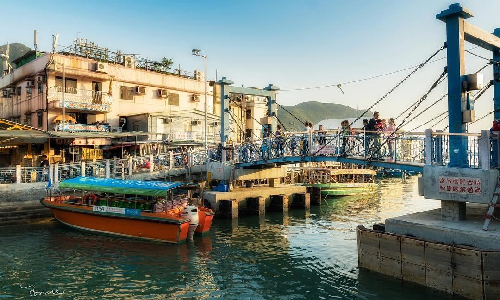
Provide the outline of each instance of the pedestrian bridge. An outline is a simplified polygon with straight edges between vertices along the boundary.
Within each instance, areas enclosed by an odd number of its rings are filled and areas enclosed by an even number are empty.
[[[369,132],[362,130],[353,130],[348,134],[343,134],[338,130],[323,131],[287,133],[280,136],[268,137],[257,143],[245,143],[238,145],[231,145],[225,148],[225,160],[232,162],[236,168],[263,168],[275,165],[300,163],[305,162],[322,162],[326,161],[341,162],[384,168],[422,172],[424,164],[435,165],[448,165],[450,161],[450,150],[454,153],[455,149],[450,149],[450,140],[455,139],[467,144],[467,160],[456,167],[480,168],[490,164],[498,159],[492,159],[492,153],[497,152],[498,136],[487,131],[476,134],[454,134],[427,130],[423,132]]]

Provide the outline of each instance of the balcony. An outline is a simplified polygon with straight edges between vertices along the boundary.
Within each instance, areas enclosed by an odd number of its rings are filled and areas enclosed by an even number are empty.
[[[84,111],[105,112],[109,112],[113,101],[111,96],[107,93],[99,91],[79,89],[67,87],[64,96],[64,108],[69,109]],[[63,108],[63,88],[59,86],[49,87],[47,99],[53,108]]]

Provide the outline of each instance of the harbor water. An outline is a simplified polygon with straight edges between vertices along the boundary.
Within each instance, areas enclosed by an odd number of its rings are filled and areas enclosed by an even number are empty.
[[[162,244],[87,233],[68,228],[54,221],[9,228],[0,231],[0,298],[21,299],[34,297],[72,299],[328,299],[452,299],[450,296],[357,268],[356,225],[363,224],[367,227],[391,217],[439,207],[439,201],[424,199],[418,196],[416,176],[404,183],[399,179],[380,180],[376,193],[360,196],[325,199],[320,207],[312,207],[310,211],[292,210],[287,214],[269,213],[264,217],[242,217],[238,220],[215,220],[211,233],[181,245]]]

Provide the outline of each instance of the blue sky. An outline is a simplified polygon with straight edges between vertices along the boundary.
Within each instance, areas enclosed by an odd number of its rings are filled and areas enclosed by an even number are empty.
[[[198,48],[208,55],[209,79],[215,79],[215,68],[219,77],[226,76],[239,85],[263,87],[270,83],[286,89],[333,84],[372,76],[419,64],[445,42],[445,27],[443,22],[435,19],[435,15],[455,1],[424,0],[420,1],[364,1],[360,0],[342,1],[282,0],[222,1],[55,1],[10,1],[2,4],[4,29],[0,34],[0,44],[7,42],[21,42],[32,47],[33,28],[39,31],[39,49],[51,50],[51,34],[60,33],[59,45],[69,45],[77,37],[87,38],[112,50],[119,49],[126,53],[138,53],[151,59],[171,58],[184,69],[191,71],[196,68],[203,68],[202,60],[190,55],[191,49]],[[336,88],[279,93],[278,100],[281,104],[289,105],[312,100],[349,105],[360,109],[368,107],[408,73],[402,72],[374,80],[342,86],[345,94]],[[393,117],[417,100],[437,77],[445,65],[445,59],[430,65],[377,107],[385,118]],[[499,25],[500,1],[467,0],[460,3],[474,12],[475,16],[470,22],[490,32]],[[478,103],[476,108],[478,117],[493,109],[491,90]],[[466,55],[467,71],[474,72],[484,64],[485,60]],[[437,109],[424,114],[413,125],[433,117],[439,111],[447,108],[443,100]],[[428,104],[447,90],[444,84],[429,97]],[[490,119],[472,128],[476,131],[492,123]],[[489,57],[492,53],[476,48],[473,52]],[[486,79],[490,80],[492,71],[490,67],[484,71]],[[446,56],[444,51],[437,58]],[[468,50],[475,45],[467,45]]]

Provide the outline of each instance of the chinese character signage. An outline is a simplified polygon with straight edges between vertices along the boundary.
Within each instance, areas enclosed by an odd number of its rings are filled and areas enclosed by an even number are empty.
[[[95,111],[108,111],[109,109],[109,105],[105,104],[93,103],[84,102],[70,101],[66,100],[64,103],[65,108],[82,110]],[[60,103],[60,107],[64,107],[61,99]]]
[[[439,192],[442,193],[466,194],[473,195],[481,195],[481,179],[477,178],[459,177],[452,177],[440,176],[439,179]]]

